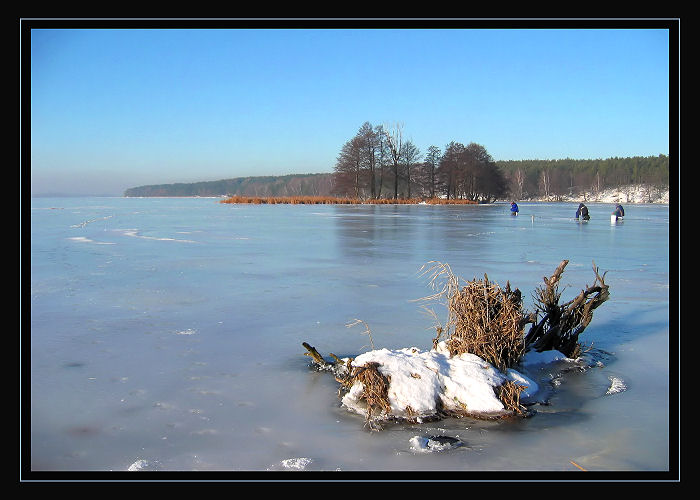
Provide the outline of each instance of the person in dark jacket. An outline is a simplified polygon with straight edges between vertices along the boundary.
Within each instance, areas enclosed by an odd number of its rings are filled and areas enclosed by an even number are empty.
[[[624,217],[625,213],[624,212],[624,208],[620,205],[622,204],[616,204],[615,210],[611,213],[614,215],[618,218],[623,217]]]
[[[511,215],[517,216],[519,211],[518,205],[513,201],[510,208]]]
[[[590,218],[587,207],[582,203],[581,202],[576,212],[576,217],[577,221],[580,217],[583,220],[589,220]]]

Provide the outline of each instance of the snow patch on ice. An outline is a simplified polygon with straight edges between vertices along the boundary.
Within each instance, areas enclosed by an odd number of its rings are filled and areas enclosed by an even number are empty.
[[[184,330],[176,332],[177,335],[191,335],[196,334],[196,330],[192,329],[188,329]]]
[[[139,459],[132,464],[128,467],[127,471],[132,471],[153,470],[158,470],[158,461],[150,461],[143,459]]]
[[[185,239],[180,239],[165,237],[159,237],[147,236],[140,234],[139,230],[135,229],[123,229],[118,231],[124,235],[137,238],[149,240],[162,241],[171,241],[187,243],[196,243],[196,241]]]
[[[282,460],[281,463],[282,466],[287,469],[300,470],[304,470],[311,462],[312,464],[312,459],[303,457],[298,458],[293,458]]]
[[[96,241],[86,237],[80,236],[78,237],[69,237],[68,239],[74,241],[88,243],[92,243],[102,245],[111,245],[115,243],[111,242],[102,242]]]
[[[606,394],[607,395],[615,394],[626,391],[627,387],[624,381],[614,376],[610,376],[609,379],[611,383],[610,387],[607,389]]]

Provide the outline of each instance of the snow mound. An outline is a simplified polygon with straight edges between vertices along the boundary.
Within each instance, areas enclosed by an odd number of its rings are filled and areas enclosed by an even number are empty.
[[[353,366],[362,366],[371,362],[378,363],[378,371],[389,380],[388,398],[391,408],[391,417],[420,419],[435,416],[440,410],[466,412],[472,414],[493,415],[506,414],[507,410],[497,396],[495,389],[509,380],[526,387],[521,396],[533,396],[538,390],[537,384],[516,370],[510,369],[503,373],[478,356],[468,353],[450,357],[443,342],[435,350],[423,351],[414,347],[395,350],[383,349],[369,351],[358,356],[352,361]],[[362,397],[364,388],[361,382],[356,381],[342,399],[342,405],[351,411],[367,416],[366,404]]]

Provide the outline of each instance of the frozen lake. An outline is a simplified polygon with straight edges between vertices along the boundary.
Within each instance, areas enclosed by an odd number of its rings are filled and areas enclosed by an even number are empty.
[[[626,205],[624,222],[610,223],[611,204],[588,204],[592,220],[580,224],[573,219],[577,204],[521,203],[519,217],[508,216],[508,205],[440,206],[225,205],[209,198],[37,198],[31,200],[31,290],[24,279],[21,294],[23,312],[30,308],[31,323],[22,327],[24,412],[22,417],[25,459],[33,471],[231,471],[240,473],[278,471],[400,472],[405,471],[468,473],[509,471],[600,472],[670,471],[679,461],[673,444],[676,394],[677,331],[669,328],[669,224],[669,205]],[[421,424],[394,424],[377,433],[364,428],[364,419],[341,408],[333,375],[313,371],[301,343],[306,341],[325,355],[356,356],[370,348],[361,326],[345,327],[357,317],[369,325],[375,347],[431,349],[434,323],[414,301],[432,292],[418,270],[429,261],[445,262],[463,279],[482,278],[519,288],[530,311],[533,292],[564,258],[570,260],[563,277],[563,302],[594,281],[592,260],[606,275],[612,297],[598,309],[580,340],[591,347],[599,363],[586,370],[537,372],[552,388],[549,405],[540,405],[529,419],[487,422],[464,418]],[[438,452],[412,447],[415,437],[445,436],[458,439],[461,446]]]

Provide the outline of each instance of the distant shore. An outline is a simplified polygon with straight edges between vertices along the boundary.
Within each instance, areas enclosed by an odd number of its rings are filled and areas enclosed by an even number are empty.
[[[529,202],[553,202],[572,203],[587,202],[585,203],[635,204],[648,203],[669,204],[669,189],[652,187],[640,185],[632,185],[604,190],[597,192],[587,192],[573,195],[554,195],[542,197],[515,199],[518,203]],[[378,205],[397,204],[409,205],[416,204],[441,205],[456,205],[479,204],[473,200],[436,198],[428,199],[417,198],[403,199],[368,199],[315,196],[260,197],[235,195],[225,197],[220,203],[233,204],[341,204],[347,205],[372,204]],[[514,200],[509,198],[497,201],[503,202]]]
[[[650,203],[657,204],[669,204],[669,187],[658,188],[653,186],[639,185],[628,185],[615,188],[611,188],[603,190],[597,192],[593,191],[569,195],[554,195],[547,197],[538,197],[527,199],[517,200],[520,202],[564,202],[575,203],[579,202],[594,203],[646,204]]]
[[[225,195],[153,196],[88,195],[82,194],[34,194],[30,198],[85,198],[89,197],[122,198],[207,198],[223,200],[220,203],[275,204],[405,204],[458,205],[477,204],[477,202],[463,199],[448,199],[443,198],[427,199],[420,198],[402,199],[387,199],[371,200],[333,197],[329,196],[278,196],[274,197],[262,196]],[[510,197],[497,200],[495,202],[506,202],[515,201],[519,203],[535,202],[556,203],[577,203],[582,202],[591,203],[652,204],[669,204],[669,188],[640,185],[628,185],[604,190],[564,195],[556,195],[532,197],[523,196],[522,198]]]

